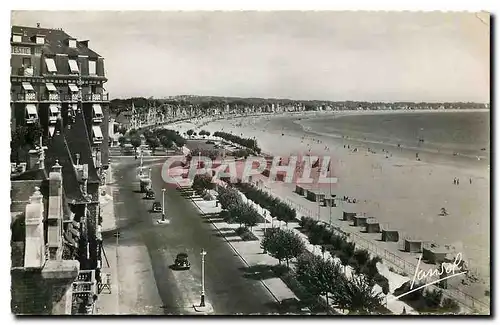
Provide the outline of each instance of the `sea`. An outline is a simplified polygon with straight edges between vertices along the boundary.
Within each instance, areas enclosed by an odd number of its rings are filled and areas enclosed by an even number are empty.
[[[357,143],[363,147],[382,148],[395,153],[404,149],[406,153],[410,152],[414,156],[418,154],[455,160],[470,161],[479,161],[479,165],[489,165],[490,157],[490,111],[480,110],[482,111],[446,112],[435,111],[429,112],[415,112],[372,114],[358,114],[352,115],[332,114],[303,118],[294,118],[295,128],[288,123],[281,123],[282,129],[295,130],[299,127],[303,133],[339,139],[353,143]]]

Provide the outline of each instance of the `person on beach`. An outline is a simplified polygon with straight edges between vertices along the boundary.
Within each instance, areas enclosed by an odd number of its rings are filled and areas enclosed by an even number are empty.
[[[459,185],[459,178],[457,178],[457,185]]]
[[[469,179],[470,183],[471,185],[472,183],[472,178]]]
[[[453,184],[456,185],[457,184],[456,177],[455,177],[453,181]]]

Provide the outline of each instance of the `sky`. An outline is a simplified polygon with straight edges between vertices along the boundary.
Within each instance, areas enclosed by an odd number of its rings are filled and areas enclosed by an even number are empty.
[[[398,12],[349,12],[319,11],[299,12],[212,12],[122,11],[14,11],[10,22],[15,25],[34,26],[39,23],[46,28],[60,28],[80,40],[89,40],[89,47],[105,58],[105,68],[108,80],[105,87],[112,98],[125,98],[139,96],[160,98],[178,95],[203,95],[241,97],[285,98],[309,100],[412,101],[461,101],[490,102],[490,38],[489,15],[482,13]]]

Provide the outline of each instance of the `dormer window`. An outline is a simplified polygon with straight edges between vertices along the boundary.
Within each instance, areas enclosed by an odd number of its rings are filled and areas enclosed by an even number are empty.
[[[36,38],[36,44],[44,44],[45,42],[45,37],[42,35],[37,35]]]
[[[77,43],[76,39],[68,39],[68,46],[71,48],[75,48],[77,47]]]
[[[12,42],[19,43],[23,42],[22,41],[22,35],[20,34],[13,34],[12,38]]]

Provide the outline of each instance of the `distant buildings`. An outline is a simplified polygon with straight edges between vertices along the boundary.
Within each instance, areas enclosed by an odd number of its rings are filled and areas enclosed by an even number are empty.
[[[107,79],[104,73],[104,59],[89,48],[89,41],[79,41],[61,30],[18,26],[13,26],[11,38],[11,126],[13,137],[11,160],[12,300],[12,311],[16,314],[61,314],[90,313],[95,298],[102,260],[101,251],[99,188],[103,182],[108,163],[108,95],[103,87]]]

